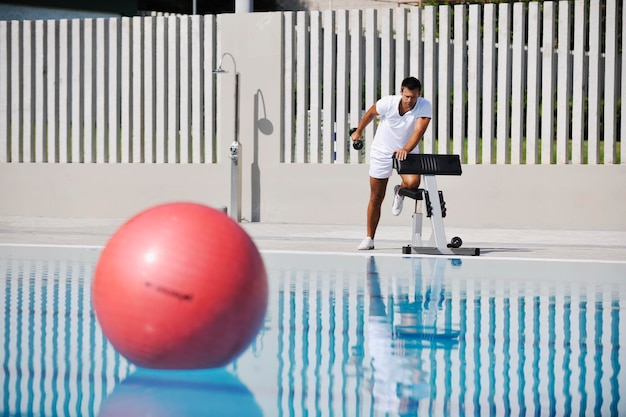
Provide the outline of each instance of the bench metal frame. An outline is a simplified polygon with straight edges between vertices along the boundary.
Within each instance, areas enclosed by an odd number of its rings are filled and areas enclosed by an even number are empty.
[[[407,254],[412,253],[440,255],[464,255],[477,256],[481,253],[479,248],[453,247],[447,242],[443,220],[446,214],[446,208],[443,193],[437,188],[436,175],[462,175],[460,159],[458,155],[416,154],[409,154],[405,160],[401,161],[393,157],[393,167],[400,174],[417,174],[421,176],[424,187],[417,190],[400,189],[398,194],[415,200],[415,208],[412,217],[412,236],[411,245],[403,247],[403,253]],[[419,200],[424,201],[426,216],[430,218],[433,233],[428,241],[424,241],[422,234],[423,214],[420,209]]]

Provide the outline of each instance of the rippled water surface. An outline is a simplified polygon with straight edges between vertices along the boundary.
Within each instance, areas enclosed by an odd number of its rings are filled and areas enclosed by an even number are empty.
[[[159,371],[138,369],[117,354],[101,332],[91,306],[90,282],[100,250],[87,248],[0,247],[0,299],[4,300],[0,318],[0,408],[5,416],[310,416],[395,416],[626,415],[624,355],[620,348],[626,340],[626,322],[620,309],[626,299],[626,263],[607,263],[466,258],[342,255],[267,252],[263,254],[270,282],[270,301],[264,325],[248,351],[223,369],[193,371]]]

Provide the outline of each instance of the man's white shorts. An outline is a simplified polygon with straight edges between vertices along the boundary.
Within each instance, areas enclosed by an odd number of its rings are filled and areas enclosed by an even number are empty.
[[[383,179],[390,178],[392,174],[393,170],[393,163],[391,157],[373,153],[371,153],[370,158],[369,173],[370,177],[378,179]]]
[[[380,153],[376,152],[372,152],[370,155],[369,176],[373,178],[380,179],[387,179],[391,177],[393,170],[393,160],[392,156],[384,155]]]

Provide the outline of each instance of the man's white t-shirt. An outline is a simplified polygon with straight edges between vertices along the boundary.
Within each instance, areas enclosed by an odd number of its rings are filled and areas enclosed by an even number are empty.
[[[430,102],[422,97],[419,97],[413,109],[401,116],[399,112],[399,107],[402,95],[392,95],[384,97],[377,101],[376,105],[376,109],[381,118],[381,121],[377,128],[376,133],[370,151],[378,157],[387,158],[391,158],[396,150],[401,149],[405,146],[409,139],[415,128],[415,123],[418,118],[432,118],[432,106]],[[410,152],[413,153],[418,153],[417,147]]]

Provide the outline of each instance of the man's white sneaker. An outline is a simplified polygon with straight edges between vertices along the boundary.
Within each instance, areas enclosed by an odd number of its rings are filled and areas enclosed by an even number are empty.
[[[359,245],[358,248],[358,250],[369,250],[374,249],[374,241],[373,239],[369,237],[365,237]]]
[[[394,188],[394,196],[392,208],[392,215],[397,216],[402,212],[404,196],[399,196],[398,192],[401,186],[397,185]]]

